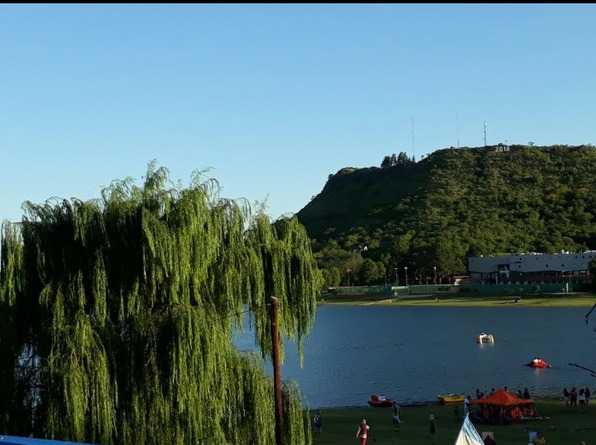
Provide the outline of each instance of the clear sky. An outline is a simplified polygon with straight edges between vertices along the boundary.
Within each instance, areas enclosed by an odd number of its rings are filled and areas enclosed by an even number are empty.
[[[596,144],[596,5],[462,4],[251,4],[78,4],[4,4],[0,6],[0,220],[21,221],[23,201],[42,203],[51,198],[99,199],[101,190],[115,180],[133,177],[141,183],[151,159],[170,170],[171,180],[187,185],[194,170],[210,169],[206,176],[219,180],[224,198],[265,202],[271,219],[300,210],[323,189],[329,175],[345,167],[380,166],[384,156],[404,151],[418,159],[443,147],[483,146],[485,121],[487,144]]]

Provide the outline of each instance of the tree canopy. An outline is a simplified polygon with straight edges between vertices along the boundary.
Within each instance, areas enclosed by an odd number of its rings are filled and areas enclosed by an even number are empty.
[[[276,441],[272,378],[267,375],[262,358],[272,356],[272,342],[268,307],[272,296],[279,298],[279,334],[295,340],[300,348],[314,321],[316,302],[322,279],[313,257],[307,232],[294,216],[272,221],[260,210],[254,212],[246,202],[222,199],[218,182],[195,171],[188,188],[171,185],[168,170],[152,161],[140,188],[131,178],[115,181],[95,200],[50,200],[42,204],[24,203],[25,215],[20,223],[3,221],[0,270],[1,372],[0,403],[0,430],[13,434],[110,444],[191,444],[206,439],[214,443],[269,445]],[[311,444],[309,418],[302,413],[300,390],[291,381],[283,384],[286,444]],[[243,327],[242,320],[249,312],[262,356],[237,350],[232,341],[232,332]]]

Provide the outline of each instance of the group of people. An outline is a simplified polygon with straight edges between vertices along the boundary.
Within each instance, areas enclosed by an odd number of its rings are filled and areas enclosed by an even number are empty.
[[[495,388],[492,388],[490,392],[484,392],[477,388],[475,394],[475,398],[477,399],[481,399],[485,397],[485,395],[491,395],[495,392]],[[524,390],[518,389],[517,393],[517,397],[525,399],[531,399],[531,396],[529,392],[528,388],[524,388]],[[509,392],[506,386],[503,388],[508,392]]]
[[[526,399],[530,399],[531,397],[527,388],[526,387],[522,393],[522,389],[518,389],[518,391],[517,395],[519,398]]]
[[[584,404],[580,403],[580,409],[590,410],[587,402],[590,396],[590,392],[588,388],[584,388],[578,391],[574,386],[570,392],[564,387],[564,396],[569,410],[577,409],[577,400],[580,399],[580,394],[583,395]],[[366,445],[370,429],[366,419],[362,419],[356,431],[356,438],[360,439],[360,445]],[[395,431],[400,431],[402,421],[401,418],[401,409],[397,402],[393,400],[392,407],[392,418],[393,426]],[[322,413],[319,409],[313,419],[314,433],[316,439],[320,436],[322,429]],[[436,435],[437,431],[436,418],[433,413],[429,415],[429,431],[431,436],[432,444],[436,444]],[[530,441],[534,445],[546,445],[546,440],[542,432],[538,431],[535,437]],[[489,433],[483,437],[484,445],[497,445],[495,438]],[[470,396],[469,396],[464,399],[464,410],[467,415],[469,411]],[[586,445],[584,441],[579,445]],[[572,393],[575,393],[575,399],[573,397]]]
[[[577,390],[575,386],[569,392],[567,388],[563,388],[563,396],[568,410],[578,412],[576,411],[585,412],[591,411],[590,401],[591,393],[588,387]]]
[[[370,430],[370,426],[365,419],[362,419],[356,431],[356,436],[360,441],[360,445],[366,445]],[[394,400],[392,408],[392,412],[394,428],[397,432],[399,430],[401,422],[399,405]],[[433,413],[429,415],[429,431],[431,436],[432,444],[436,444],[436,435],[437,431],[436,418]],[[315,437],[319,437],[321,432],[322,424],[322,415],[321,410],[318,410],[313,419]],[[530,440],[532,445],[546,445],[546,439],[541,431],[538,431],[534,437]],[[492,433],[483,434],[483,439],[484,445],[498,445]],[[581,441],[580,445],[586,445],[585,441]]]
[[[537,418],[537,413],[534,405],[501,406],[484,404],[471,411],[470,409],[469,416],[475,422],[486,424],[508,424],[514,421],[518,421],[527,418]]]
[[[360,445],[366,445],[370,430],[370,426],[365,419],[362,419],[356,431],[356,436],[360,441]],[[393,401],[392,408],[392,420],[395,431],[400,431],[401,423],[401,417],[400,408],[396,401]],[[429,431],[431,436],[432,444],[436,444],[437,429],[436,418],[434,414],[430,414],[429,419]],[[321,410],[318,410],[313,419],[315,438],[320,436],[322,428],[322,415]],[[531,445],[546,445],[546,439],[540,430],[531,439]],[[492,433],[483,433],[483,441],[484,445],[498,445]],[[579,445],[586,445],[585,441],[581,441]],[[571,403],[569,399],[567,408],[571,409],[569,404]],[[570,394],[565,387],[564,392]],[[579,398],[579,391],[573,388],[577,393]],[[587,388],[581,390],[585,393]]]
[[[360,438],[360,445],[366,445],[370,427],[367,423],[366,419],[362,419],[356,433],[356,438]],[[431,436],[432,444],[436,444],[437,427],[436,423],[437,419],[434,414],[430,414],[429,419],[429,431]],[[399,432],[399,425],[401,422],[399,415],[399,407],[394,401],[394,409],[392,410],[393,414],[394,427]],[[532,445],[546,445],[546,440],[542,432],[538,432],[532,440]],[[494,437],[490,432],[483,437],[484,445],[498,445]],[[583,441],[581,445],[586,445]]]

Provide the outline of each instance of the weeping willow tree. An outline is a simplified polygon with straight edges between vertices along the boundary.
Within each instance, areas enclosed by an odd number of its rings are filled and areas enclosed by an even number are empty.
[[[302,340],[312,327],[321,280],[305,229],[294,216],[271,222],[262,210],[253,212],[246,202],[221,199],[218,183],[195,171],[188,187],[171,186],[168,170],[151,162],[141,188],[131,178],[111,183],[96,201],[50,200],[41,205],[25,202],[22,223],[3,222],[0,297],[2,372],[0,427],[5,432],[107,444],[232,444],[271,445],[276,441],[273,384],[261,358],[271,358],[272,350],[269,310],[272,295],[278,297],[279,334],[296,341],[302,359]],[[311,444],[309,415],[302,410],[300,389],[292,382],[283,382],[284,437],[287,444]],[[232,341],[233,332],[242,328],[245,314],[250,312],[262,356],[237,350]]]

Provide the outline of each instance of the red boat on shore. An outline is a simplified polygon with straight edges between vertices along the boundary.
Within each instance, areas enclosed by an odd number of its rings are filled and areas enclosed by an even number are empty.
[[[368,401],[369,404],[374,407],[391,407],[394,400],[386,398],[384,395],[371,395],[370,399]]]
[[[549,368],[552,366],[541,358],[535,358],[530,362],[525,365],[526,366],[527,366],[535,368]]]

